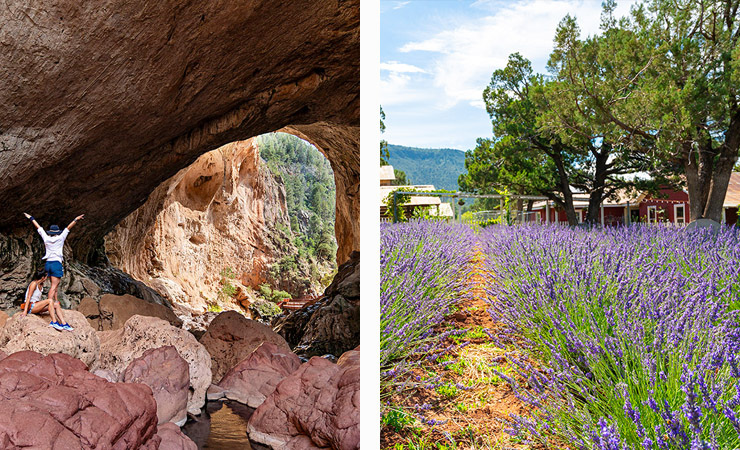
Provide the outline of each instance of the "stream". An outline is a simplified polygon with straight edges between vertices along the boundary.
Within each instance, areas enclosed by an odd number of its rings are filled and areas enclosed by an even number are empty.
[[[189,416],[188,421],[180,430],[197,444],[199,450],[206,449],[233,450],[263,450],[267,447],[250,442],[246,432],[248,419],[255,410],[234,401],[208,401],[204,407],[201,414],[196,417]]]

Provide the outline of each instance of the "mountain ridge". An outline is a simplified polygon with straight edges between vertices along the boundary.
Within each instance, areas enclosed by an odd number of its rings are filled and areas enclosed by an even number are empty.
[[[459,189],[457,182],[458,176],[466,171],[464,163],[465,159],[465,152],[457,149],[445,148],[424,148],[403,146],[389,143],[388,148],[390,155],[388,161],[395,169],[404,171],[412,184],[419,185],[431,184],[440,189],[455,190]]]

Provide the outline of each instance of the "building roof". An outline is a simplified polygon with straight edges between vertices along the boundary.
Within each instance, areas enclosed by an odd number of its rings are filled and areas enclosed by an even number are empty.
[[[386,165],[384,166],[380,166],[380,180],[383,181],[391,181],[396,179],[395,177],[394,170],[392,165]]]
[[[446,217],[453,217],[453,212],[451,204],[446,202],[442,202],[438,207],[438,214],[434,214],[436,215]]]
[[[417,185],[415,186],[380,186],[380,195],[381,207],[384,208],[385,206],[382,202],[393,190],[403,190],[404,188],[411,189],[429,191],[435,190],[434,185]],[[412,195],[409,202],[404,204],[404,206],[426,206],[439,205],[442,203],[439,197],[435,196],[424,196]]]
[[[732,172],[724,201],[723,206],[726,207],[736,208],[740,203],[740,172]]]
[[[636,205],[643,201],[648,193],[644,192],[637,193],[633,191],[629,191],[625,189],[621,189],[614,193],[611,197],[606,199],[602,202],[604,206],[625,206],[629,203],[631,205]]]

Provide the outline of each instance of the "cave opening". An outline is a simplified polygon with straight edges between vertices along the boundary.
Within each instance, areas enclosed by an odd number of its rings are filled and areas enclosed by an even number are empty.
[[[312,144],[288,132],[279,131],[227,144],[204,154],[155,189],[145,203],[118,224],[105,238],[105,253],[111,264],[152,288],[169,302],[179,317],[196,317],[233,309],[250,317],[268,321],[282,313],[284,309],[301,307],[316,300],[330,283],[337,272],[337,243],[335,235],[336,201],[335,177],[330,163],[321,151]],[[193,328],[203,327],[194,318]]]

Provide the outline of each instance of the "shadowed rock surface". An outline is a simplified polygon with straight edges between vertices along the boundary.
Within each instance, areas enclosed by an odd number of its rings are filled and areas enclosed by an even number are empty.
[[[170,345],[175,347],[182,358],[188,363],[191,389],[188,398],[188,412],[192,414],[198,414],[205,401],[205,393],[211,383],[211,359],[208,352],[195,338],[192,334],[185,330],[173,327],[167,322],[159,318],[134,315],[120,330],[97,332],[100,339],[100,357],[92,370],[104,369],[115,373],[119,378],[123,372],[133,360],[139,357],[147,350]]]
[[[80,360],[86,365],[91,366],[97,361],[100,351],[100,342],[95,330],[93,330],[82,314],[76,311],[64,311],[65,318],[74,329],[73,331],[60,331],[48,326],[51,318],[47,315],[41,316],[34,314],[28,314],[25,318],[18,313],[11,317],[0,331],[0,347],[9,354],[25,350],[29,350],[46,355],[53,353],[63,353]]]
[[[100,331],[116,330],[124,326],[125,322],[134,315],[157,317],[168,321],[172,325],[179,328],[182,324],[182,320],[178,318],[170,308],[143,300],[130,295],[119,296],[111,294],[101,296],[99,303],[90,297],[83,298],[76,310],[84,314],[93,328]]]
[[[272,323],[273,329],[286,339],[296,353],[305,357],[318,356],[326,354],[339,355],[358,346],[360,342],[360,263],[359,252],[354,252],[349,260],[338,268],[338,272],[330,286],[325,290],[324,297],[313,305],[277,318]]]
[[[187,362],[179,354],[174,346],[165,346],[159,348],[146,350],[140,357],[133,360],[121,375],[121,381],[129,383],[141,383],[146,385],[152,390],[157,406],[158,424],[173,422],[179,426],[185,423],[187,416],[188,389],[190,385],[189,370]]]
[[[256,321],[248,319],[234,311],[228,311],[220,314],[211,322],[205,334],[201,337],[200,342],[207,350],[211,356],[212,363],[211,368],[213,376],[212,382],[216,383],[232,368],[245,359],[264,342],[272,343],[286,351],[291,351],[284,339],[269,327]]]
[[[109,0],[88,4],[67,0],[33,6],[21,0],[9,0],[1,11],[0,41],[5,49],[0,56],[0,118],[0,199],[7,212],[0,217],[0,227],[7,231],[26,224],[21,214],[26,209],[43,223],[65,224],[81,211],[87,215],[72,243],[76,258],[89,262],[104,235],[146,200],[147,196],[161,183],[201,155],[224,144],[283,128],[315,144],[330,159],[337,183],[337,238],[341,263],[359,243],[359,1],[325,2],[291,2],[253,1],[246,4],[224,1],[184,3],[176,0],[117,2]]]
[[[91,448],[142,449],[157,449],[161,439],[156,434],[157,424],[156,405],[150,389],[143,384],[111,383],[88,372],[83,362],[63,354],[41,355],[35,352],[23,351],[11,355],[0,361],[0,420],[0,447],[4,449],[16,448],[75,449]]]
[[[329,448],[343,450],[359,449],[360,427],[360,373],[359,358],[347,358],[341,366],[319,357],[314,357],[295,372],[282,380],[273,392],[262,405],[258,407],[250,418],[247,431],[251,439],[274,448],[289,449]]]
[[[222,380],[218,383],[218,387],[224,389],[223,395],[228,399],[237,401],[250,407],[255,408],[262,404],[268,396],[274,392],[276,386],[282,379],[296,371],[301,365],[300,359],[292,352],[269,342],[265,342],[244,360],[226,373]],[[213,386],[208,389],[210,393]]]
[[[169,422],[158,426],[157,435],[161,438],[161,442],[159,445],[159,450],[197,450],[198,446],[187,436],[181,432],[179,427],[172,423]]]
[[[118,295],[129,294],[152,303],[169,306],[168,302],[152,289],[116,268],[109,265],[104,261],[98,261],[99,265],[92,267],[74,260],[71,248],[65,246],[64,276],[61,281],[59,289],[59,299],[64,308],[75,308],[85,296],[97,299],[107,293]],[[42,241],[29,223],[26,227],[15,230],[15,234],[4,234],[0,230],[0,309],[19,311],[25,298],[25,292],[35,271],[43,266],[44,249]],[[76,238],[76,227],[67,242],[71,244]],[[43,292],[48,293],[50,283],[46,282]]]

